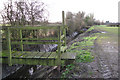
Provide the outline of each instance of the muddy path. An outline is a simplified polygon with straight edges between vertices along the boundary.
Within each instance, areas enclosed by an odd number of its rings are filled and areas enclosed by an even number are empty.
[[[110,30],[102,28],[95,28],[98,30],[104,33],[99,34],[98,38],[97,39],[96,41],[95,39],[95,44],[94,53],[96,53],[96,59],[97,65],[99,69],[98,70],[99,74],[98,77],[101,78],[118,78],[118,32],[115,31],[115,32],[110,31]]]
[[[99,71],[101,75],[98,77],[107,78],[114,78],[118,77],[118,50],[116,46],[113,46],[118,43],[116,42],[109,42],[111,41],[101,39],[102,42],[101,43],[96,40],[95,45],[95,52],[97,56],[97,60],[99,68],[100,68]]]

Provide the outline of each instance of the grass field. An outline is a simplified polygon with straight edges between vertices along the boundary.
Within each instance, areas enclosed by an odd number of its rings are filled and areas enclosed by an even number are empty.
[[[98,43],[101,43],[103,40],[107,42],[116,43],[114,46],[116,46],[117,49],[120,41],[120,30],[119,32],[120,28],[118,27],[113,27],[103,26],[105,27],[98,26],[100,27],[96,26],[98,27],[94,27],[95,29],[100,31],[104,33],[100,33],[98,39]]]
[[[120,37],[119,34],[120,34],[119,27],[112,27],[104,26],[100,27],[102,26],[93,27],[95,28],[95,29],[103,32],[103,34],[100,34],[105,37],[109,37],[111,39],[118,40],[118,37]],[[105,32],[105,33],[104,34],[104,32]]]
[[[110,27],[103,25],[105,26],[101,25],[103,26],[95,26],[95,29],[98,29],[102,31],[110,32],[110,33],[118,35],[118,31],[119,33],[118,28],[120,27]]]

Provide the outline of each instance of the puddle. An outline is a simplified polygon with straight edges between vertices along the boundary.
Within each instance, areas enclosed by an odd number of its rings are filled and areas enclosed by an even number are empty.
[[[103,33],[107,33],[105,32],[100,32]]]
[[[108,43],[110,43],[109,41]]]

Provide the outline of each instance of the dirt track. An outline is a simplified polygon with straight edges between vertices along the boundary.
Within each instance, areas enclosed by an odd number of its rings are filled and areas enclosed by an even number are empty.
[[[94,61],[90,63],[77,63],[76,67],[74,71],[80,72],[78,73],[74,72],[77,74],[73,77],[78,78],[114,78],[116,80],[117,77],[118,79],[118,34],[117,30],[118,32],[117,28],[113,30],[114,29],[103,27],[105,28],[100,27],[96,27],[95,29],[95,33],[98,32],[102,32],[99,34],[97,34],[97,38],[94,42],[94,48],[90,50],[94,53],[91,54],[94,56]],[[86,34],[86,33],[82,35],[78,36],[79,37],[75,40],[79,41],[81,37],[86,36],[84,35],[90,36],[90,35],[94,33],[92,32],[88,33],[90,34]]]
[[[101,33],[97,39],[96,41],[95,39],[95,45],[94,52],[96,56],[95,59],[96,60],[95,63],[97,64],[96,73],[97,73],[95,77],[100,78],[118,78],[118,37],[117,33],[112,33],[108,31],[104,30],[101,30],[106,32]],[[99,31],[101,31],[100,29]]]
[[[118,55],[117,42],[115,41],[111,41],[111,39],[100,39],[101,42],[100,42],[96,40],[95,47],[95,52],[97,56],[98,62],[97,60],[98,64],[98,65],[100,69],[99,70],[101,75],[98,77],[107,78],[117,78],[118,76]]]

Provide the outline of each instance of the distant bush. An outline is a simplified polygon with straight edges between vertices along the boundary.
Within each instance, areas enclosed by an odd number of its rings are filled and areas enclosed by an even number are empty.
[[[95,20],[94,17],[94,16],[95,15],[91,14],[85,16],[85,12],[81,12],[79,11],[78,13],[74,13],[74,14],[71,12],[67,12],[66,17],[66,23],[68,27],[68,34],[70,35],[74,32],[82,33],[80,32],[84,29],[87,29],[89,25],[90,26],[93,26],[95,24],[96,25],[100,25],[100,21],[99,20]]]

